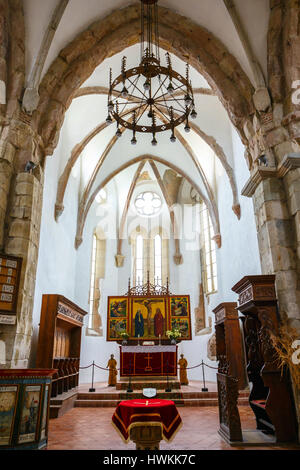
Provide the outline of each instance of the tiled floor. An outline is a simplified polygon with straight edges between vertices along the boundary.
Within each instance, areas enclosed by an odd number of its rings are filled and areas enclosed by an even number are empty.
[[[54,420],[50,420],[48,450],[128,450],[135,449],[135,445],[131,442],[125,445],[111,424],[111,418],[115,408],[75,408],[70,411],[60,418]],[[180,407],[178,409],[183,421],[183,425],[171,443],[161,442],[161,450],[211,450],[244,449],[244,447],[232,447],[223,441],[217,432],[219,420],[217,407],[199,407],[194,408],[186,407]],[[255,429],[255,423],[251,409],[245,406],[240,408],[240,413],[243,429]],[[271,449],[295,449],[300,450],[300,447],[294,446],[276,446]],[[270,449],[269,447],[249,447],[246,449]]]

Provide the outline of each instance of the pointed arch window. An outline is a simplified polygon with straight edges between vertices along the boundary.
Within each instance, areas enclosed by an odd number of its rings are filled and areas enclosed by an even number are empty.
[[[136,251],[135,270],[135,274],[136,284],[142,285],[144,280],[144,240],[141,234],[136,237]]]
[[[93,316],[94,309],[95,287],[95,283],[96,263],[97,243],[97,239],[96,234],[93,234],[92,249],[91,271],[90,284],[89,312],[89,328],[93,328]]]
[[[88,326],[86,332],[87,335],[92,335],[103,336],[102,321],[100,313],[101,290],[103,281],[105,277],[105,269],[106,247],[106,239],[96,231],[95,231],[92,238],[91,268],[89,296],[89,309]]]
[[[139,226],[132,233],[130,237],[132,248],[132,273],[131,275],[132,285],[143,285],[146,281],[149,272],[150,282],[161,285],[165,285],[168,277],[169,277],[169,241],[167,237],[163,235],[161,227],[158,227],[149,233]]]
[[[202,275],[206,294],[210,294],[216,292],[218,288],[217,277],[216,249],[215,243],[212,239],[213,235],[213,228],[209,212],[205,204],[201,202],[201,210],[200,215],[201,221],[202,243],[202,257]]]
[[[161,235],[157,234],[154,239],[154,278],[157,284],[161,285],[162,283],[162,242]]]

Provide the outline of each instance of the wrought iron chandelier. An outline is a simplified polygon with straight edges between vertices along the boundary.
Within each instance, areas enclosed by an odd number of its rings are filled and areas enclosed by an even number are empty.
[[[161,65],[158,28],[158,0],[141,0],[141,63],[136,67],[126,70],[126,57],[123,57],[121,65],[121,74],[113,81],[112,72],[110,68],[108,103],[108,115],[106,121],[109,125],[115,120],[117,124],[116,137],[122,137],[122,128],[132,130],[133,134],[131,142],[134,146],[137,142],[136,133],[151,133],[153,137],[151,143],[157,146],[156,134],[167,130],[171,130],[170,142],[176,142],[176,137],[174,131],[178,125],[185,123],[185,131],[190,132],[189,117],[195,119],[197,115],[195,108],[192,86],[189,75],[189,65],[186,63],[186,76],[184,77],[173,69],[170,54],[166,52],[166,66]]]

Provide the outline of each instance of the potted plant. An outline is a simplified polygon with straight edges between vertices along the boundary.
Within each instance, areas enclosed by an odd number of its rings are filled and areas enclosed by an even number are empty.
[[[176,344],[177,340],[181,337],[181,333],[179,329],[177,328],[172,328],[172,330],[170,330],[166,331],[166,334],[171,341],[171,344]]]
[[[120,334],[120,335],[122,339],[122,345],[126,345],[127,343],[128,337],[129,339],[129,334],[125,331]]]

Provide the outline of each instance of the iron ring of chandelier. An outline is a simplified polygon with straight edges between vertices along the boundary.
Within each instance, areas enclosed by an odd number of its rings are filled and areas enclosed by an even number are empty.
[[[137,132],[146,133],[156,133],[175,128],[180,124],[186,121],[194,108],[193,100],[187,100],[189,104],[185,106],[185,110],[179,117],[175,117],[174,112],[179,112],[183,110],[173,108],[173,113],[169,107],[169,113],[165,114],[164,108],[166,108],[166,102],[163,95],[153,98],[148,98],[145,93],[140,99],[140,105],[135,99],[127,101],[130,104],[137,103],[136,107],[129,110],[122,115],[118,110],[127,103],[119,102],[118,98],[110,99],[110,105],[109,110],[112,116],[119,125]],[[148,118],[151,111],[155,117],[155,111],[150,108],[156,107],[158,112],[164,115],[170,121],[159,125],[139,125],[136,120],[143,114],[148,111]],[[179,81],[185,88],[188,96],[192,95],[192,89],[190,85],[184,77],[178,73],[174,71],[162,66],[158,66],[157,74],[163,75]],[[125,88],[127,89],[123,74],[120,74],[113,82],[109,92],[110,96],[119,96],[122,100],[123,94],[116,88],[120,83],[124,83]],[[138,77],[144,74],[144,66],[139,66],[126,71],[126,80],[132,77]],[[133,119],[126,119],[129,115]],[[111,104],[115,104],[112,108]],[[133,115],[135,112],[135,120]],[[174,97],[174,104],[176,102]]]

